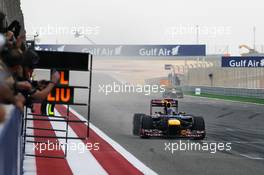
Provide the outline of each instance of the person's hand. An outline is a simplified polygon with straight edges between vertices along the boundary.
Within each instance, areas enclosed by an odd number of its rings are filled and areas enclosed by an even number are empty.
[[[9,41],[13,39],[14,35],[15,34],[11,31],[7,31],[5,35],[6,35],[7,42],[8,41]]]
[[[51,79],[51,81],[55,84],[57,84],[60,78],[60,75],[58,71],[56,71],[52,74]]]
[[[22,113],[24,109],[25,100],[26,101],[24,96],[23,95],[19,93],[19,94],[15,96],[15,104],[14,104]]]
[[[5,109],[2,104],[1,106],[0,104],[0,124],[4,122],[6,114]]]
[[[47,87],[49,83],[50,82],[45,80],[42,80],[38,81],[38,89],[41,90]]]
[[[22,44],[22,43],[26,41],[26,33],[24,32],[18,36],[16,44],[17,48],[21,48]]]
[[[10,31],[7,31],[5,35],[6,35],[7,43],[8,48],[13,48],[14,46],[14,33]]]

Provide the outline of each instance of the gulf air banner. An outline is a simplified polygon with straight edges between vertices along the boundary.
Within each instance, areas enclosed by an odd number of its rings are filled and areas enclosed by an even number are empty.
[[[245,56],[241,57],[237,56],[232,56],[234,57],[222,57],[222,67],[240,68],[255,68],[264,67],[264,57],[262,56]]]
[[[95,56],[163,56],[167,57],[180,56],[205,56],[206,54],[206,49],[205,45],[36,45],[35,49],[38,50],[50,51],[73,52],[82,52],[89,53]]]

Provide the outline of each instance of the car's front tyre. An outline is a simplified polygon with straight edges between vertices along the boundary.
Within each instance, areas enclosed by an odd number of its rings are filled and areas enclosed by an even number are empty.
[[[193,123],[192,130],[197,131],[201,131],[199,132],[203,131],[204,132],[201,137],[197,137],[193,139],[200,139],[198,140],[206,138],[205,137],[205,125],[204,118],[202,117],[198,117],[194,116],[193,119]]]
[[[134,114],[133,121],[133,135],[135,135],[139,136],[140,135],[141,123],[142,118],[146,115],[145,114],[137,113],[138,114]]]
[[[148,138],[150,137],[143,132],[142,131],[143,130],[149,130],[153,129],[153,119],[149,116],[146,115],[142,117],[141,123],[141,132],[140,134],[141,138]]]

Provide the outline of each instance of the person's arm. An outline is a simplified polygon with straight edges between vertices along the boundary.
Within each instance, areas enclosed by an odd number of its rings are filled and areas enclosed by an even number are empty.
[[[1,93],[0,98],[0,102],[6,104],[12,104],[14,105],[22,112],[24,108],[25,100],[24,96],[21,94],[20,93],[15,96],[14,95],[13,91],[6,85],[2,84],[1,86],[0,84],[0,89]]]
[[[4,122],[5,120],[6,113],[5,109],[1,103],[0,106],[0,124]]]
[[[44,89],[40,91],[41,90],[37,90],[31,97],[33,97],[31,98],[38,101],[42,101],[46,99],[48,95],[52,90],[55,86],[55,83],[51,82],[50,82]]]
[[[58,72],[54,72],[52,76],[51,81],[44,89],[40,91],[38,90],[31,96],[33,100],[42,101],[46,99],[49,94],[55,86],[59,80],[60,76]]]
[[[26,33],[25,32],[21,34],[17,37],[16,46],[19,50],[20,49],[23,43],[26,42]]]
[[[15,102],[14,104],[22,113],[24,109],[24,107],[26,100],[24,96],[22,94],[18,93],[15,97]]]
[[[32,89],[32,85],[27,81],[18,81],[20,82],[16,82],[15,85],[16,87],[15,88],[19,90],[23,90],[30,91]]]
[[[14,93],[10,87],[6,84],[1,84],[0,87],[0,91],[1,93],[0,98],[0,102],[3,103],[7,104],[11,104],[15,102]]]

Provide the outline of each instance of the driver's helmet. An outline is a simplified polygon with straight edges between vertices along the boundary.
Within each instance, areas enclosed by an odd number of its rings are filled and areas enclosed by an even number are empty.
[[[166,101],[165,103],[165,107],[169,108],[173,105],[171,103]]]
[[[164,108],[164,113],[167,115],[173,115],[175,111],[170,107],[172,107],[172,103],[167,101],[165,101]]]

